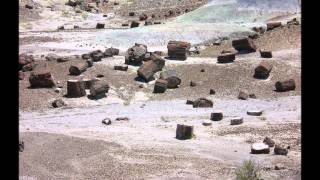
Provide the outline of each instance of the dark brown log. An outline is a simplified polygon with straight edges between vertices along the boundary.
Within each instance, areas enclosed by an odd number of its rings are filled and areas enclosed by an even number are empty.
[[[200,98],[196,100],[195,100],[193,104],[193,108],[202,108],[213,107],[213,103],[212,101],[205,98]]]
[[[96,28],[97,29],[103,29],[105,26],[105,24],[103,23],[97,23]]]
[[[85,85],[85,89],[90,89],[93,83],[99,80],[97,78],[93,78],[91,79],[85,79],[81,80],[83,81]]]
[[[116,65],[118,66],[114,66],[114,70],[127,71],[128,69],[128,65]]]
[[[237,51],[249,53],[251,52],[255,52],[256,51],[256,47],[255,44],[254,44],[252,39],[247,38],[243,38],[243,39],[234,40],[232,41],[232,45]]]
[[[67,83],[67,96],[72,98],[81,97],[85,96],[86,95],[85,88],[85,83],[81,80],[68,80]]]
[[[109,86],[107,82],[103,81],[96,81],[91,85],[90,90],[90,96],[95,97],[100,95],[104,95],[108,92],[109,88]]]
[[[151,59],[153,60],[145,62],[137,71],[138,76],[142,77],[147,82],[153,79],[153,76],[156,72],[161,71],[165,64],[165,60],[160,57],[160,56],[153,54],[152,55]]]
[[[158,81],[157,79],[154,86],[154,90],[153,93],[164,93],[166,91],[167,87],[167,81],[162,79],[158,79]]]
[[[267,31],[271,30],[275,28],[280,27],[282,26],[281,22],[269,22],[271,23],[267,23]]]
[[[139,27],[139,24],[141,24],[135,21],[132,21],[130,27],[131,28]]]
[[[262,58],[272,58],[272,52],[271,51],[261,50],[260,49],[260,54]]]
[[[55,86],[55,84],[52,76],[50,72],[46,71],[41,71],[39,72],[31,72],[29,79],[30,85],[33,88],[50,88]]]
[[[296,87],[295,82],[293,79],[288,79],[290,80],[281,81],[277,81],[275,84],[276,90],[280,92],[290,91],[291,90],[295,90]]]
[[[266,61],[262,61],[255,69],[254,78],[261,79],[266,79],[268,78],[273,66],[269,63]]]
[[[86,69],[90,66],[88,66],[88,62],[79,62],[81,63],[74,64],[70,66],[69,71],[70,75],[79,75],[83,72],[87,70]]]
[[[193,135],[193,128],[194,130],[193,126],[184,125],[180,124],[177,124],[176,133],[176,138],[180,140],[182,140],[191,139]]]
[[[229,63],[234,61],[235,59],[235,54],[233,53],[225,53],[220,55],[217,57],[218,64],[219,63]]]
[[[187,58],[187,53],[189,50],[191,46],[191,44],[187,42],[179,41],[169,41],[167,47],[168,51],[168,55],[170,59],[179,60],[186,60]]]

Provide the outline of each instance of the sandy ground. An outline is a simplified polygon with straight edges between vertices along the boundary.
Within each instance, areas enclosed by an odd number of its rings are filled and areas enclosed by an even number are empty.
[[[162,179],[181,178],[202,179],[220,178],[225,179],[232,178],[235,167],[239,166],[244,159],[253,159],[259,162],[263,167],[272,169],[263,173],[266,179],[271,179],[285,177],[295,177],[300,171],[300,154],[301,148],[300,125],[300,96],[293,96],[271,101],[256,100],[252,99],[248,101],[235,100],[215,99],[213,108],[207,108],[195,109],[181,100],[141,102],[126,106],[119,104],[104,105],[88,108],[80,108],[48,111],[44,113],[22,113],[20,119],[20,138],[25,141],[25,151],[20,154],[20,176],[25,176],[43,179],[44,177],[68,179],[72,178],[79,179],[116,179],[121,178],[128,179],[149,179],[158,178]],[[250,155],[250,144],[254,142],[261,142],[265,136],[269,136],[279,143],[292,146],[288,156],[264,155]],[[175,139],[175,128],[177,123],[195,125],[195,138],[190,140],[182,141]],[[219,122],[214,122],[211,127],[202,126],[202,121],[209,118],[211,111],[220,108],[224,113],[224,119]],[[264,109],[263,119],[245,115],[246,111],[252,109]],[[229,118],[234,116],[244,116],[244,125],[230,126]],[[287,169],[280,171],[273,170],[274,163],[282,163]],[[105,126],[100,121],[106,117],[111,118],[113,122],[110,126]],[[124,116],[130,118],[128,122],[114,121],[115,118]]]

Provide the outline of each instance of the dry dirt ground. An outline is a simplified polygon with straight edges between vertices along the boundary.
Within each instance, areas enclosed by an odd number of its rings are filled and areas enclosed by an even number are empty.
[[[35,71],[46,69],[51,71],[56,82],[60,81],[63,87],[62,93],[57,93],[52,89],[29,89],[28,71],[24,80],[19,80],[19,135],[26,145],[24,151],[19,153],[19,179],[169,179],[235,179],[235,169],[241,165],[244,160],[251,159],[259,163],[262,168],[262,179],[301,179],[301,77],[301,26],[280,27],[262,35],[254,41],[259,48],[273,50],[273,59],[262,59],[259,53],[237,55],[234,63],[226,64],[217,64],[216,55],[224,49],[232,49],[229,41],[225,41],[222,45],[209,47],[201,51],[200,56],[191,56],[185,61],[166,60],[165,69],[175,69],[182,81],[180,88],[167,90],[164,94],[153,94],[154,81],[143,83],[135,80],[137,67],[130,66],[127,72],[113,70],[114,65],[124,63],[124,55],[106,58],[95,64],[80,76],[69,76],[68,69],[71,64],[82,60],[77,58],[65,63],[50,62],[37,56]],[[67,79],[93,78],[98,74],[104,74],[103,79],[109,82],[111,88],[106,98],[92,101],[86,97],[76,98],[65,98]],[[287,156],[274,155],[272,148],[270,154],[258,155],[250,154],[250,145],[255,142],[261,142],[267,135],[278,144],[291,147]],[[274,67],[268,80],[257,80],[253,78],[254,67],[262,60],[270,62]],[[175,130],[178,123],[194,125],[195,135],[192,139],[183,141],[175,139]],[[274,91],[274,85],[276,81],[295,78],[297,90],[281,93]],[[213,108],[193,108],[185,103],[187,99],[193,100],[200,97],[206,97],[214,102]],[[203,120],[208,120],[213,110],[222,110],[224,114],[223,121],[213,122],[211,126],[202,126]],[[24,44],[59,40],[39,36],[35,38],[21,38],[19,43]],[[258,99],[240,100],[236,97],[241,89],[256,95]],[[57,98],[61,98],[67,103],[67,107],[52,109],[51,102]],[[244,123],[237,126],[230,126],[230,118],[240,116],[244,118]],[[263,115],[259,117],[246,115],[247,110],[263,109]],[[105,118],[110,118],[113,122],[108,127],[100,122]],[[128,117],[130,121],[114,121],[118,117]],[[274,170],[277,163],[286,168],[280,170]],[[209,95],[209,89],[215,89],[216,95]],[[190,80],[196,82],[197,86],[189,87]],[[199,71],[205,68],[205,72]],[[142,84],[143,88],[138,87]]]

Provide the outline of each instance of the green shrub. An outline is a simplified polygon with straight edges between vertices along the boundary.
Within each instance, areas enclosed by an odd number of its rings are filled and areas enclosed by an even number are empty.
[[[247,161],[244,161],[243,165],[236,170],[236,179],[239,180],[259,180],[261,175],[260,173],[261,169],[254,161],[250,160],[245,160]]]

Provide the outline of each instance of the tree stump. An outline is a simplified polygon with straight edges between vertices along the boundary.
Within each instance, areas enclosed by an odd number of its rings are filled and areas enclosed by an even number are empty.
[[[77,97],[81,97],[86,95],[85,88],[85,83],[81,80],[68,80],[67,83],[67,96],[69,97],[73,97],[73,98]]]
[[[109,86],[107,82],[101,81],[96,81],[91,85],[90,90],[90,96],[95,97],[102,95],[106,95],[104,94],[107,93],[109,89]]]
[[[69,71],[70,75],[79,75],[83,72],[86,71],[87,67],[88,69],[88,63],[86,62],[80,62],[82,63],[75,64],[70,66]]]
[[[176,134],[176,138],[180,140],[182,140],[191,139],[193,134],[193,126],[184,125],[180,124],[177,124]]]
[[[291,90],[295,90],[295,81],[292,79],[288,79],[290,80],[281,81],[277,81],[275,84],[276,90],[280,92],[290,91]]]

